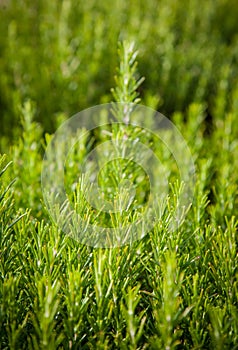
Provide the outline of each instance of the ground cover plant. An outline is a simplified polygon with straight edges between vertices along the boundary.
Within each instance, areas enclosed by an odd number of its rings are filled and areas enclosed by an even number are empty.
[[[102,8],[93,1],[86,2],[79,8],[70,1],[48,3],[40,1],[28,6],[27,2],[13,1],[5,4],[5,19],[1,22],[1,26],[11,17],[7,30],[8,44],[1,38],[2,57],[0,65],[4,72],[1,81],[1,109],[0,206],[0,349],[237,349],[238,337],[237,227],[238,189],[238,96],[235,22],[236,4],[231,1],[204,2],[206,12],[200,16],[200,5],[193,1],[188,2],[191,16],[184,22],[183,2],[161,2],[158,10],[153,1],[136,6],[115,4],[114,12],[108,1],[103,1]],[[174,232],[168,228],[181,186],[172,161],[150,135],[143,134],[140,129],[129,135],[131,139],[141,138],[157,153],[169,169],[171,186],[165,213],[147,235],[129,245],[107,249],[90,247],[82,244],[60,230],[50,218],[43,200],[41,188],[41,167],[44,151],[51,138],[52,130],[61,124],[79,104],[82,108],[94,103],[111,101],[143,103],[167,112],[188,143],[196,166],[195,195],[182,225]],[[75,165],[94,147],[112,135],[116,138],[125,129],[103,130],[99,128],[89,139],[85,139],[78,152],[72,152],[66,167],[67,172],[66,185],[76,208],[93,221],[99,220],[90,209],[86,210],[75,180]],[[138,206],[146,200],[147,178],[138,184],[136,179],[144,174],[134,163],[113,162],[101,175],[100,184],[108,199],[115,190],[121,177],[132,174],[137,191]],[[143,11],[146,15],[134,46],[131,40],[120,42],[118,59],[116,49],[119,32],[134,39]],[[100,219],[105,225],[122,224],[126,217],[119,215],[115,218],[101,215]],[[30,38],[38,46],[39,52],[27,44],[26,34],[36,17],[35,30]],[[193,34],[197,27],[202,30],[192,46]],[[163,25],[154,24],[150,26],[158,13]],[[84,25],[75,23],[80,11]],[[112,28],[104,46],[104,37],[108,27]],[[19,16],[25,17],[25,26],[19,26]],[[220,20],[224,22],[224,31],[218,33]],[[110,12],[112,17],[103,23],[102,18]],[[48,80],[51,68],[58,72]],[[130,21],[122,17],[123,10]],[[213,57],[220,63],[214,66]],[[182,55],[188,46],[188,55]],[[91,46],[92,36],[96,49]],[[25,62],[31,57],[28,68]],[[91,14],[96,14],[91,24]],[[78,34],[84,28],[84,36]],[[58,99],[64,91],[64,98]],[[231,21],[226,18],[231,13]],[[117,64],[116,78],[113,82]]]

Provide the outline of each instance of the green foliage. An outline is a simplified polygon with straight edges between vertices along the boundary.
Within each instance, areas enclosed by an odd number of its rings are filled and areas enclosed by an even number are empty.
[[[211,115],[215,116],[213,111],[217,93],[229,94],[238,77],[237,62],[237,34],[238,12],[235,0],[198,1],[151,0],[144,2],[112,2],[105,0],[99,3],[95,0],[83,1],[64,0],[47,3],[43,0],[30,3],[25,0],[2,0],[0,6],[0,28],[1,32],[0,45],[0,66],[1,78],[0,85],[1,133],[7,135],[16,133],[12,126],[17,126],[19,120],[18,105],[29,98],[34,101],[36,108],[35,118],[42,123],[43,129],[50,133],[55,128],[57,115],[62,112],[69,116],[89,106],[109,101],[117,59],[117,41],[126,39],[135,42],[141,53],[138,64],[140,73],[147,78],[140,92],[145,104],[155,108],[159,106],[161,111],[166,114],[176,111],[184,111],[191,102],[205,102]]]
[[[0,158],[0,349],[237,349],[238,339],[238,269],[237,242],[238,220],[237,216],[238,200],[238,126],[237,122],[238,104],[236,36],[237,8],[235,1],[189,1],[185,12],[184,2],[169,1],[129,3],[103,1],[100,5],[93,0],[81,3],[65,0],[61,2],[46,2],[6,1],[1,10],[0,28],[4,34],[0,39],[1,55],[0,68],[3,72],[0,85],[1,120],[4,124],[1,146],[8,154]],[[116,42],[119,36],[134,39],[119,44],[119,64],[113,96],[117,102],[137,103],[140,96],[145,104],[173,112],[171,118],[187,141],[196,164],[196,178],[194,200],[181,226],[173,232],[168,228],[182,187],[172,160],[164,148],[149,132],[121,125],[106,129],[102,127],[95,130],[94,147],[109,139],[116,144],[126,136],[120,146],[127,147],[126,138],[143,141],[155,152],[166,167],[171,185],[164,214],[146,236],[130,245],[109,249],[94,249],[79,243],[59,230],[50,220],[42,200],[40,180],[43,151],[52,136],[43,132],[58,125],[74,110],[78,111],[91,104],[109,100],[116,62]],[[143,170],[133,162],[119,159],[111,162],[101,170],[99,178],[100,187],[109,201],[120,196],[122,207],[130,202],[131,191],[116,192],[122,178],[131,178],[136,195],[137,212],[147,199],[148,180]],[[92,210],[82,195],[83,183],[77,183],[76,165],[84,160],[92,144],[85,138],[77,149],[72,149],[67,160],[65,185],[74,208],[90,222],[99,222],[106,226],[118,227],[127,223],[127,214],[123,211],[110,215]],[[130,109],[126,115],[115,105],[114,116],[126,124],[130,121]],[[138,66],[136,62],[137,53],[133,44],[134,40],[140,52]],[[143,85],[138,70],[147,78]],[[14,137],[9,144],[10,128]],[[20,115],[21,127],[15,127]],[[225,27],[219,32],[221,22]],[[226,11],[232,15],[229,21]],[[157,168],[156,176],[161,176]]]

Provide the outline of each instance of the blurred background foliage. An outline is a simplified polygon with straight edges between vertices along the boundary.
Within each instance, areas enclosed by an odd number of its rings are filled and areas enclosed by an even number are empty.
[[[179,1],[175,0],[121,1],[104,0],[100,2],[93,0],[82,1],[60,0],[48,2],[44,0],[0,0],[0,116],[2,143],[1,147],[6,146],[13,136],[17,136],[20,125],[20,108],[28,98],[34,102],[35,110],[34,118],[41,123],[44,131],[53,132],[57,125],[57,116],[63,113],[67,118],[87,107],[106,102],[110,102],[112,98],[110,90],[114,83],[115,68],[118,64],[117,50],[118,40],[133,40],[139,50],[138,63],[138,70],[146,79],[139,91],[144,104],[157,109],[169,117],[175,112],[185,112],[192,102],[203,103],[208,123],[212,124],[217,104],[217,99],[221,97],[221,90],[225,98],[223,110],[229,107],[231,91],[237,85],[238,73],[238,8],[236,0],[195,0]]]

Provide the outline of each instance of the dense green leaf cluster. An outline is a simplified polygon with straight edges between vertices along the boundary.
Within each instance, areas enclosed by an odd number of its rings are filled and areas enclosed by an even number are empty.
[[[237,349],[238,339],[238,234],[238,135],[237,34],[237,7],[235,1],[185,1],[110,2],[105,0],[100,3],[92,0],[78,3],[70,0],[51,2],[40,1],[32,2],[11,0],[1,2],[1,68],[0,92],[2,149],[8,154],[0,157],[0,349],[211,349]],[[116,101],[138,103],[140,96],[143,103],[168,112],[190,147],[196,168],[195,197],[182,225],[173,232],[168,228],[182,187],[174,161],[149,131],[128,127],[131,113],[126,114],[115,104],[114,115],[126,124],[107,129],[100,127],[88,138],[83,139],[79,148],[72,149],[65,165],[65,187],[74,207],[87,221],[117,227],[134,218],[124,211],[112,215],[94,211],[86,202],[81,190],[82,183],[78,182],[78,166],[92,148],[107,140],[139,139],[154,151],[168,170],[171,185],[164,213],[152,230],[142,239],[126,246],[108,249],[96,249],[82,244],[65,234],[50,220],[41,192],[41,169],[43,152],[51,139],[50,130],[59,125],[70,114],[90,105],[109,101],[117,59],[117,40],[125,37],[133,39],[139,49],[138,67],[136,63],[136,52],[131,40],[119,45],[119,64],[113,96]],[[99,184],[107,200],[113,200],[121,179],[130,178],[135,188],[138,214],[142,211],[149,191],[148,179],[142,169],[132,161],[118,160],[108,163],[99,174]],[[126,188],[119,199],[128,201]],[[159,169],[152,169],[155,178],[161,175]],[[137,71],[146,77],[144,84]],[[9,140],[9,134],[19,137]]]

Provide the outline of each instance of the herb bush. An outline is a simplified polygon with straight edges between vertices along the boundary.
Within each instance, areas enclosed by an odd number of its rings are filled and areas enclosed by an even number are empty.
[[[237,227],[238,189],[238,126],[237,122],[238,102],[236,37],[237,14],[236,1],[197,2],[189,1],[185,13],[184,2],[165,1],[141,3],[111,3],[105,0],[100,5],[93,1],[83,2],[80,7],[70,0],[50,3],[39,1],[30,4],[25,1],[6,1],[1,3],[1,55],[0,66],[3,73],[0,84],[2,136],[1,147],[4,152],[0,159],[0,295],[1,349],[237,349],[238,337]],[[110,92],[117,63],[117,39],[126,36],[136,40],[136,45],[139,49],[138,67],[135,62],[136,53],[132,44],[124,42],[120,47],[116,84],[112,94],[115,101],[138,102],[139,93],[143,103],[168,113],[188,143],[196,165],[195,196],[183,224],[173,233],[167,229],[173,201],[177,198],[180,184],[175,182],[172,186],[166,213],[150,233],[131,245],[109,249],[95,249],[81,244],[62,232],[50,220],[42,198],[40,182],[42,156],[54,129],[72,113],[90,105],[111,100]],[[88,152],[86,139],[80,155],[72,154],[72,161],[76,162]],[[111,185],[107,177],[102,176],[100,185],[106,189]],[[132,162],[130,169],[121,167],[119,171],[134,173],[138,170]],[[93,142],[99,143],[103,136],[99,130]],[[68,184],[72,183],[74,176],[73,172],[68,171]],[[125,74],[131,78],[125,86]],[[147,79],[142,83],[141,76]]]

